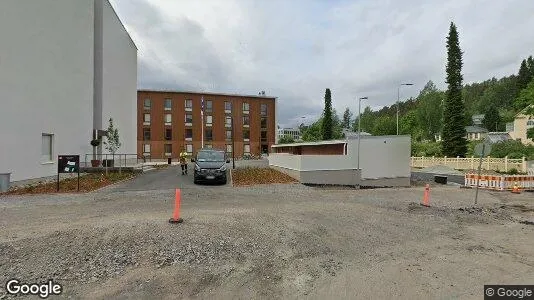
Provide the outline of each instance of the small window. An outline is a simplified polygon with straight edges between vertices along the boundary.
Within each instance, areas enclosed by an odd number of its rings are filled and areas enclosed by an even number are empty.
[[[167,110],[171,110],[172,106],[172,104],[171,99],[165,99],[164,102],[164,109]]]
[[[193,145],[189,144],[187,144],[186,147],[186,152],[188,153],[192,153],[193,151]]]
[[[187,99],[185,102],[185,107],[188,108],[192,108],[193,106],[193,101],[191,99]]]
[[[206,124],[207,124],[211,125],[213,122],[213,116],[209,115],[207,116],[206,117]]]
[[[213,139],[212,133],[212,129],[206,129],[205,132],[205,139],[208,141],[212,141]]]
[[[250,139],[250,131],[248,129],[244,129],[246,130],[243,130],[243,139],[247,140]]]
[[[250,119],[248,115],[244,115],[246,116],[243,116],[243,125],[249,126],[250,124]]]
[[[144,123],[145,125],[149,125],[150,123],[151,117],[149,113],[145,113],[144,116]]]
[[[266,117],[262,117],[261,120],[261,127],[262,129],[266,129],[267,127],[267,119]]]
[[[229,144],[227,145],[226,146],[226,152],[231,153],[232,151],[232,146],[233,145]]]
[[[227,116],[225,120],[225,124],[228,125],[232,125],[232,117]]]
[[[225,101],[225,110],[227,111],[231,111],[232,109],[232,103],[228,101]]]
[[[245,102],[243,104],[243,111],[249,111],[249,103]]]
[[[211,100],[207,100],[206,103],[206,111],[208,112],[212,112],[213,106],[213,101]]]
[[[143,153],[150,153],[151,151],[150,144],[144,144],[143,147]]]
[[[534,120],[530,119],[532,120],[528,120],[527,122],[527,126],[534,126]]]
[[[54,160],[53,157],[53,136],[52,134],[42,133],[42,162],[51,162]]]
[[[165,140],[172,140],[172,129],[170,128],[166,128],[165,131]]]
[[[145,140],[149,140],[151,139],[151,135],[150,128],[143,128],[143,139]]]
[[[185,123],[191,123],[193,122],[193,118],[192,114],[186,114],[185,117]]]
[[[261,141],[267,141],[267,131],[262,131],[261,134]]]
[[[260,108],[261,112],[262,117],[263,116],[266,116],[267,114],[267,104],[261,104]]]
[[[144,100],[144,109],[146,110],[150,110],[151,106],[151,99],[147,98],[145,99]]]
[[[230,130],[226,130],[226,139],[229,140],[232,138],[232,131]]]
[[[192,138],[193,136],[193,132],[191,128],[187,128],[189,129],[185,129],[185,138]]]
[[[165,123],[166,125],[171,124],[172,120],[172,114],[165,114]]]
[[[172,154],[172,144],[166,144],[164,145],[165,155],[167,155],[168,156]]]
[[[244,146],[244,153],[246,154],[250,154],[250,145],[246,144]]]

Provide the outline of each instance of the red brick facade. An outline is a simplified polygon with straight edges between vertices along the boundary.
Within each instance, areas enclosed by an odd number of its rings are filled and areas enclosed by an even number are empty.
[[[247,149],[251,155],[259,155],[260,149],[264,152],[270,152],[271,147],[275,142],[276,127],[275,118],[275,98],[264,96],[246,96],[204,93],[193,93],[139,90],[137,104],[137,138],[138,142],[137,149],[138,156],[149,155],[153,158],[178,158],[180,151],[184,148],[194,154],[201,148],[202,141],[201,110],[201,97],[204,97],[204,147],[225,150],[231,156],[231,135],[227,139],[227,131],[232,131],[232,126],[227,124],[227,117],[233,117],[235,156],[242,157]],[[248,130],[248,142],[244,137]],[[244,103],[248,104],[248,112],[246,109]],[[186,120],[186,114],[192,118]],[[190,138],[186,138],[188,134],[192,134]],[[192,107],[185,107],[190,103]],[[248,128],[246,123],[248,118]],[[209,135],[211,131],[211,140]]]

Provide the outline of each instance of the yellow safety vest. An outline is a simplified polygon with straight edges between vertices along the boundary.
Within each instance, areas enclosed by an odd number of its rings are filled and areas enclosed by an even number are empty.
[[[187,156],[187,152],[181,152],[180,155],[180,159],[184,161],[186,160]]]

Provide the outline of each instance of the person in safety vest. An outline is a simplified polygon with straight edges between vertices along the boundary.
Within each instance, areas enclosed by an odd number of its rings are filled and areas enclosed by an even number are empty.
[[[187,174],[188,169],[187,168],[187,158],[188,154],[183,147],[182,150],[180,154],[180,162],[182,173],[182,175]]]

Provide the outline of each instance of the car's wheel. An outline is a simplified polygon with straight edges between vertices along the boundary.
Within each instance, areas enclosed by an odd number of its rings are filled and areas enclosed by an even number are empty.
[[[225,178],[222,180],[221,179],[221,184],[225,184],[223,185],[227,184],[227,177],[223,177]]]
[[[194,179],[193,183],[194,181],[194,184],[198,184],[199,183],[197,179]]]

